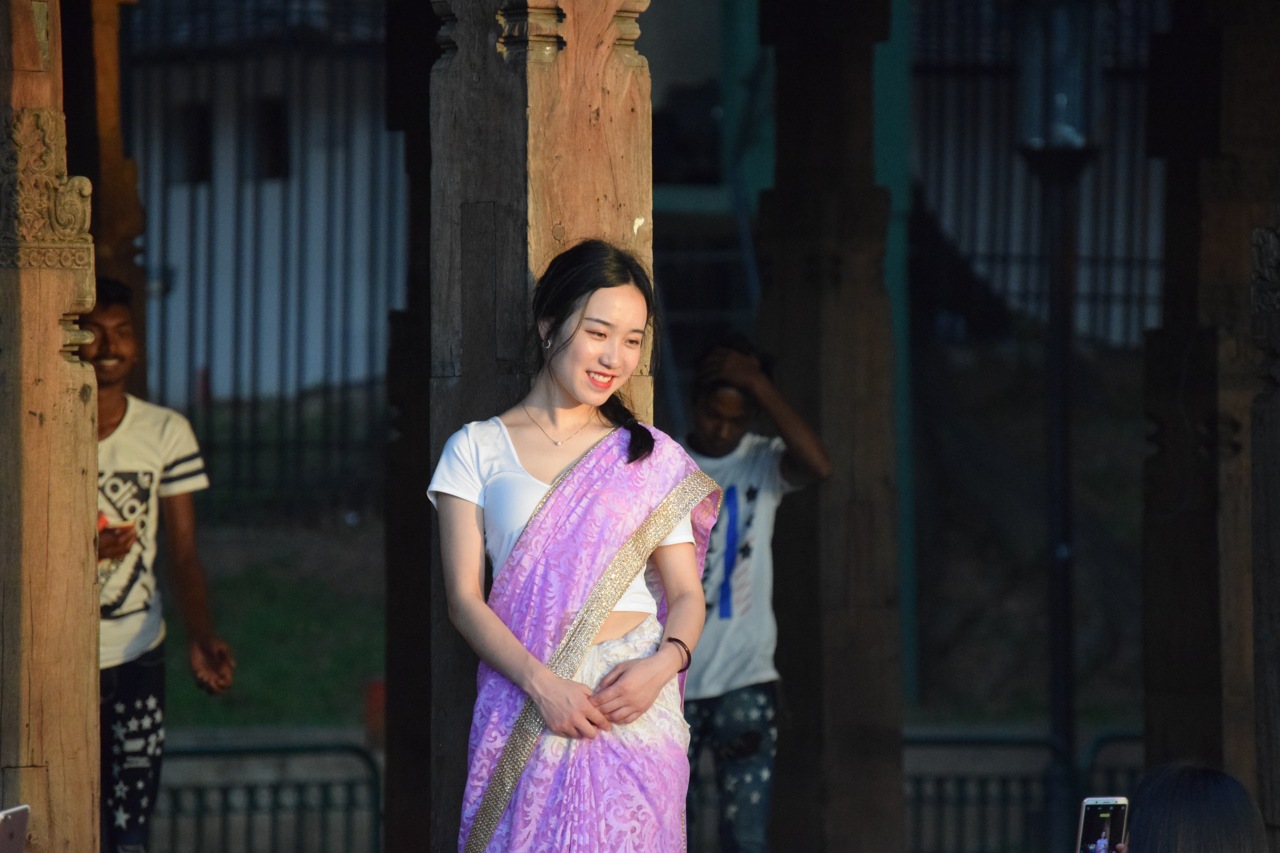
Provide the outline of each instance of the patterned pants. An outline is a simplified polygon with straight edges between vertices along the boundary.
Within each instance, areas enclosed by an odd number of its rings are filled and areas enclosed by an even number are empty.
[[[719,805],[719,848],[726,853],[761,853],[768,850],[767,833],[770,809],[772,781],[777,742],[776,709],[776,684],[767,683],[736,689],[718,697],[685,702],[685,717],[691,728],[691,769],[696,772],[704,750],[709,750],[714,764]],[[687,810],[692,826],[707,813],[698,785],[690,784]]]
[[[150,819],[158,793],[160,766],[164,743],[163,708],[165,678],[163,644],[132,661],[100,672],[101,832],[103,853],[145,853],[149,841]]]

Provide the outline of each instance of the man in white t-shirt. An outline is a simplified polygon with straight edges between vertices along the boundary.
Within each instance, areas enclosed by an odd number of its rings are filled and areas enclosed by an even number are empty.
[[[188,658],[197,684],[208,692],[218,694],[230,686],[235,663],[228,645],[215,633],[209,611],[204,573],[196,551],[193,493],[209,485],[191,424],[178,413],[126,394],[126,382],[138,359],[129,288],[114,279],[99,278],[95,308],[80,319],[81,327],[94,333],[94,342],[81,347],[81,358],[93,366],[98,383],[98,580],[100,587],[100,643],[101,849],[106,853],[146,853],[151,813],[156,800],[164,738],[164,624],[154,570],[160,521],[164,521],[170,556],[167,578],[181,611],[189,640]]]
[[[775,688],[779,676],[774,666],[776,624],[772,607],[772,538],[776,509],[784,494],[829,476],[830,462],[820,437],[789,404],[771,380],[768,363],[747,339],[738,336],[710,349],[697,363],[694,390],[694,426],[684,445],[698,465],[723,488],[723,501],[707,555],[703,581],[707,604],[706,623],[687,676],[685,714],[691,728],[691,763],[695,773],[704,751],[709,752],[715,767],[719,804],[719,838],[722,851],[765,851],[774,759],[776,753]],[[761,409],[773,420],[779,436],[770,439],[747,431]],[[700,817],[699,787],[691,782],[688,809],[691,825]]]

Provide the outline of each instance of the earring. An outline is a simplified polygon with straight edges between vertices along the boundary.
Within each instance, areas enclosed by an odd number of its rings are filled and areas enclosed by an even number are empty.
[[[552,342],[550,338],[548,338],[543,340],[542,345],[543,350],[550,350]]]

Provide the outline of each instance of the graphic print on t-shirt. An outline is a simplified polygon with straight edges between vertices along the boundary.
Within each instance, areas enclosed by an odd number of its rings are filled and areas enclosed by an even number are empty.
[[[117,618],[148,608],[154,584],[141,556],[147,552],[151,534],[148,510],[157,475],[151,471],[112,471],[99,474],[99,508],[109,507],[107,513],[110,524],[134,523],[137,540],[129,552],[122,557],[99,563],[98,578],[101,585],[100,610],[102,619]],[[122,612],[120,611],[131,598],[134,602]],[[139,586],[140,596],[130,594]]]
[[[713,615],[724,621],[745,615],[752,609],[752,583],[751,572],[746,570],[754,547],[754,536],[751,529],[759,490],[754,484],[741,491],[737,485],[730,485],[723,492],[721,511],[708,546],[703,583],[709,617]]]

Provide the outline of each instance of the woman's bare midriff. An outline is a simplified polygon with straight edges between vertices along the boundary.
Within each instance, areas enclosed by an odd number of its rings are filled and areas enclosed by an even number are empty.
[[[621,637],[641,624],[650,614],[644,612],[626,611],[613,611],[606,618],[592,643],[596,644]]]

